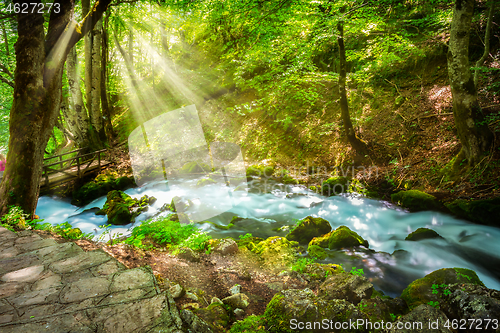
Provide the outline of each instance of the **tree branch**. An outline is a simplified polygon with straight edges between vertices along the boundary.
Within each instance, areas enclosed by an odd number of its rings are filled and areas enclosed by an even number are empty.
[[[14,83],[11,81],[7,79],[2,76],[0,76],[0,81],[7,84],[13,88],[14,88]]]
[[[495,5],[495,1],[490,1],[490,8],[487,21],[484,46],[484,52],[480,59],[476,62],[475,67],[481,67],[489,55],[490,49],[490,39],[491,31],[492,19]],[[477,86],[479,77],[479,69],[476,69],[474,73],[474,83],[477,90]]]
[[[4,73],[8,75],[11,79],[14,79],[14,76],[9,70],[6,66],[1,63],[0,64],[0,70]]]

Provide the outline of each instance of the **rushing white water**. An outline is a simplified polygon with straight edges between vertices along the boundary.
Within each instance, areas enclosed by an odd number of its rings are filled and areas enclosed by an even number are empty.
[[[412,281],[440,268],[462,267],[474,270],[489,288],[500,289],[500,229],[471,223],[437,212],[408,213],[386,202],[351,196],[324,197],[300,187],[278,186],[270,193],[248,193],[214,183],[197,189],[196,195],[189,198],[194,202],[194,213],[205,212],[221,205],[221,197],[231,209],[207,220],[220,225],[228,225],[234,215],[246,218],[228,230],[221,230],[208,223],[196,223],[197,227],[210,233],[214,238],[233,237],[249,233],[259,237],[284,236],[286,231],[275,231],[282,226],[295,224],[297,220],[309,215],[322,217],[330,222],[333,228],[344,224],[370,242],[370,250],[358,249],[354,251],[328,251],[330,257],[322,262],[342,263],[347,271],[352,267],[363,268],[366,276],[380,289],[392,296],[397,295]],[[105,196],[81,208],[73,206],[65,199],[42,197],[38,201],[37,214],[51,224],[69,222],[86,233],[101,234],[103,230],[97,227],[107,223],[106,216],[96,216],[94,211],[84,211],[94,207],[102,208],[105,202]],[[124,191],[136,199],[145,194],[158,199],[149,210],[138,217],[134,225],[112,226],[112,232],[128,234],[133,226],[154,215],[163,204],[170,202],[174,196],[185,196],[190,192],[179,186],[168,186],[164,181]],[[431,239],[414,242],[404,240],[407,235],[420,227],[431,228],[440,234],[444,239]],[[228,189],[231,194],[228,200]]]

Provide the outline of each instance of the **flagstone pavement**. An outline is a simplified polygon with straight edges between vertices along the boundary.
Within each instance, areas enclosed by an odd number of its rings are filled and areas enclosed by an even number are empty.
[[[22,231],[16,234],[0,226],[0,333],[23,332],[27,333],[90,332],[114,332],[118,333],[139,332],[162,332],[182,333],[182,321],[170,292],[160,292],[155,278],[150,268],[146,267],[128,269],[111,256],[101,250],[85,252],[73,242],[59,243],[52,239],[44,239],[31,231]]]

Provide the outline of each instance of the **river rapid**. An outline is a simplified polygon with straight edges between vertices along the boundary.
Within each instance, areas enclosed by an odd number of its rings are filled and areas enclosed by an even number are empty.
[[[341,195],[325,197],[299,186],[273,184],[272,190],[264,191],[258,186],[249,191],[234,191],[234,187],[228,187],[222,184],[211,184],[189,192],[181,184],[169,185],[167,181],[160,181],[124,191],[136,199],[146,194],[158,199],[147,212],[142,213],[133,224],[111,227],[112,233],[130,234],[132,228],[156,214],[165,203],[170,203],[174,196],[189,197],[194,204],[193,211],[198,221],[207,220],[220,225],[228,225],[234,215],[245,219],[228,230],[219,229],[208,223],[196,223],[197,228],[210,233],[213,238],[231,237],[236,238],[249,232],[256,237],[285,236],[287,231],[275,231],[279,227],[295,225],[296,221],[309,215],[326,219],[334,229],[341,225],[345,225],[370,242],[369,249],[360,248],[355,250],[327,251],[329,255],[327,259],[317,262],[342,264],[348,272],[352,267],[363,268],[365,275],[376,288],[393,297],[398,296],[410,282],[440,268],[464,267],[474,270],[489,289],[500,289],[500,229],[471,223],[440,212],[428,211],[416,213],[409,213],[398,207],[384,201],[369,199],[356,195]],[[73,206],[68,199],[44,196],[39,199],[36,214],[53,225],[67,221],[74,227],[80,228],[82,232],[94,234],[96,240],[104,231],[98,226],[107,224],[106,216],[95,215],[95,210],[87,211],[95,207],[102,208],[107,197],[99,198],[84,207]],[[440,234],[444,239],[431,239],[414,242],[404,240],[408,234],[420,227],[431,228]],[[188,180],[186,186],[194,185],[197,180]]]

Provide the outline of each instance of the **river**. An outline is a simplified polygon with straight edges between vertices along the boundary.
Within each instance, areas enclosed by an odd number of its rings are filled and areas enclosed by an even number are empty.
[[[309,215],[321,217],[329,221],[334,228],[344,224],[370,242],[369,251],[362,248],[354,250],[328,251],[329,258],[318,262],[327,263],[341,263],[348,272],[352,267],[363,268],[365,275],[379,289],[391,296],[398,296],[410,282],[438,269],[448,267],[462,267],[474,270],[488,288],[500,290],[500,229],[471,223],[443,213],[431,211],[409,213],[398,207],[384,201],[369,199],[354,195],[324,197],[301,186],[277,186],[269,193],[249,193],[219,184],[212,184],[197,189],[193,199],[195,212],[202,213],[199,217],[212,216],[204,220],[227,226],[233,216],[246,218],[228,230],[219,229],[207,223],[196,223],[197,227],[210,233],[213,238],[234,237],[248,233],[258,237],[285,236],[287,231],[274,231],[281,226],[294,225],[296,221]],[[104,231],[98,227],[107,223],[106,216],[96,216],[94,211],[84,211],[95,207],[102,208],[107,198],[101,197],[82,208],[71,205],[68,199],[44,196],[39,199],[36,213],[44,220],[54,225],[67,221],[85,233],[93,233],[96,238]],[[138,217],[134,225],[112,226],[112,232],[127,235],[134,226],[156,214],[165,203],[170,203],[173,197],[186,195],[185,189],[178,185],[169,185],[165,180],[124,191],[136,199],[146,194],[158,199],[149,210]],[[404,240],[407,235],[420,227],[431,228],[440,234],[444,239],[431,239],[414,242]]]

